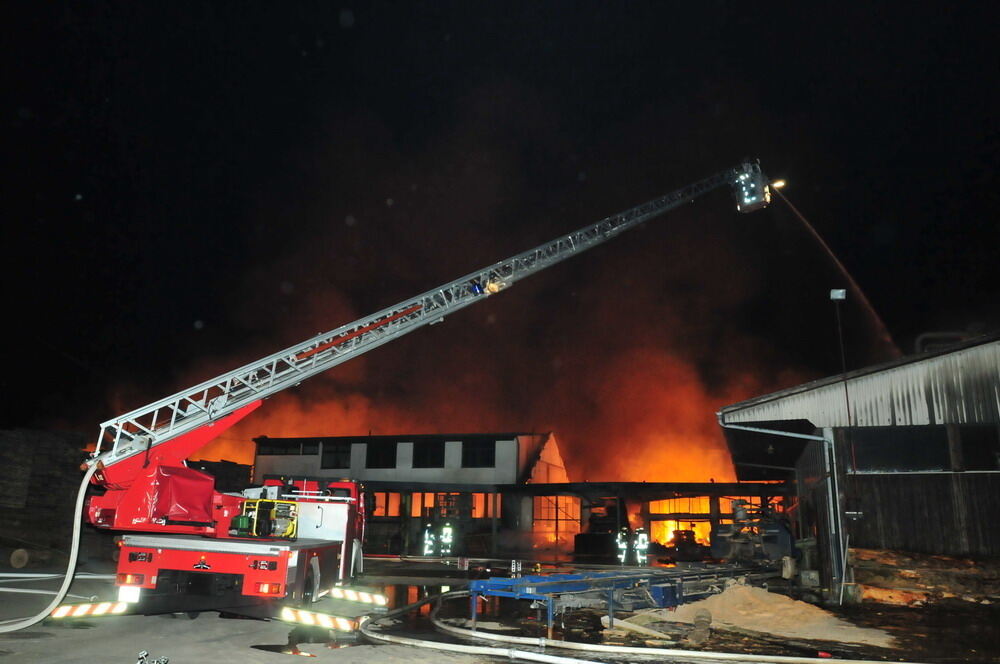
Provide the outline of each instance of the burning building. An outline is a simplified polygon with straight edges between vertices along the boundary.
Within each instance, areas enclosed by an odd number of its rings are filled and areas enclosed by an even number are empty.
[[[663,546],[674,544],[677,531],[691,532],[693,540],[707,547],[711,531],[732,522],[735,500],[761,507],[784,495],[786,488],[782,483],[743,484],[723,483],[570,482],[555,435],[513,433],[280,438],[256,437],[255,480],[299,477],[350,478],[364,482],[370,495],[369,553],[448,554],[484,555],[513,552],[540,555],[567,555],[575,550],[614,557],[613,537],[623,529],[642,533]],[[440,547],[440,532],[450,527],[447,551]],[[591,542],[580,545],[580,536],[591,536]],[[427,545],[429,535],[436,539],[433,545]]]
[[[569,480],[554,434],[509,433],[287,438],[257,437],[254,477],[256,481],[286,477],[347,477],[364,482],[371,496],[368,551],[374,553],[489,553],[496,549],[498,531],[519,531],[522,512],[518,506],[506,505],[502,488],[533,483],[564,483]],[[452,543],[445,552],[440,546],[440,532],[447,527]],[[437,544],[425,552],[428,531],[437,538]]]

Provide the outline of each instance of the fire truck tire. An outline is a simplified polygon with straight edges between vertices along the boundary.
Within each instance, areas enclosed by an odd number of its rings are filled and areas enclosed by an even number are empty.
[[[311,569],[306,575],[303,587],[301,601],[301,606],[307,606],[315,601],[316,589],[316,579]]]
[[[364,567],[363,552],[361,543],[358,539],[354,539],[353,541],[351,578],[356,578],[364,573]]]

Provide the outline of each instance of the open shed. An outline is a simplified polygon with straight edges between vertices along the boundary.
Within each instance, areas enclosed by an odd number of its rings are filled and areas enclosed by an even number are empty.
[[[1000,557],[1000,530],[995,528],[995,515],[1000,513],[1000,335],[992,335],[941,350],[920,354],[826,378],[724,407],[717,413],[740,480],[786,479],[795,481],[793,517],[800,538],[815,543],[823,584],[829,595],[838,596],[847,571],[847,547],[862,547],[934,554]]]

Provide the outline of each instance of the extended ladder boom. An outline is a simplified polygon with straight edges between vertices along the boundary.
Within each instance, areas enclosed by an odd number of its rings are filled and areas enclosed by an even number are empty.
[[[255,401],[263,399],[425,325],[440,321],[443,317],[505,288],[523,278],[606,241],[625,231],[726,184],[733,186],[739,212],[747,212],[766,206],[770,199],[767,183],[758,163],[747,161],[738,166],[555,239],[540,246],[471,273],[437,288],[326,333],[321,334],[262,359],[103,423],[91,464],[100,461],[109,466],[192,431]],[[102,445],[112,447],[102,453]]]

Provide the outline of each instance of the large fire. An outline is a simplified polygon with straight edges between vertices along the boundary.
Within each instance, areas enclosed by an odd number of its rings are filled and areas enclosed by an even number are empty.
[[[674,543],[674,531],[685,530],[694,531],[697,541],[702,544],[709,544],[711,525],[708,520],[710,509],[708,497],[690,497],[653,501],[649,503],[649,514],[704,514],[704,519],[689,518],[685,519],[664,519],[650,520],[650,539],[665,545],[670,545]]]
[[[377,400],[355,391],[321,394],[332,387],[323,382],[311,393],[286,393],[267,401],[259,411],[198,453],[198,458],[253,463],[253,438],[264,434],[271,437],[325,436],[410,433],[504,431],[518,428],[512,422],[547,422],[546,429],[557,431],[571,479],[579,481],[634,481],[665,482],[734,481],[734,473],[729,455],[713,415],[718,406],[741,397],[730,389],[725,395],[710,395],[691,366],[658,350],[637,349],[624,352],[604,365],[598,375],[583,385],[568,379],[556,380],[535,412],[524,415],[488,407],[455,409],[454,404],[462,401],[462,395],[413,392],[404,399],[387,396]]]

